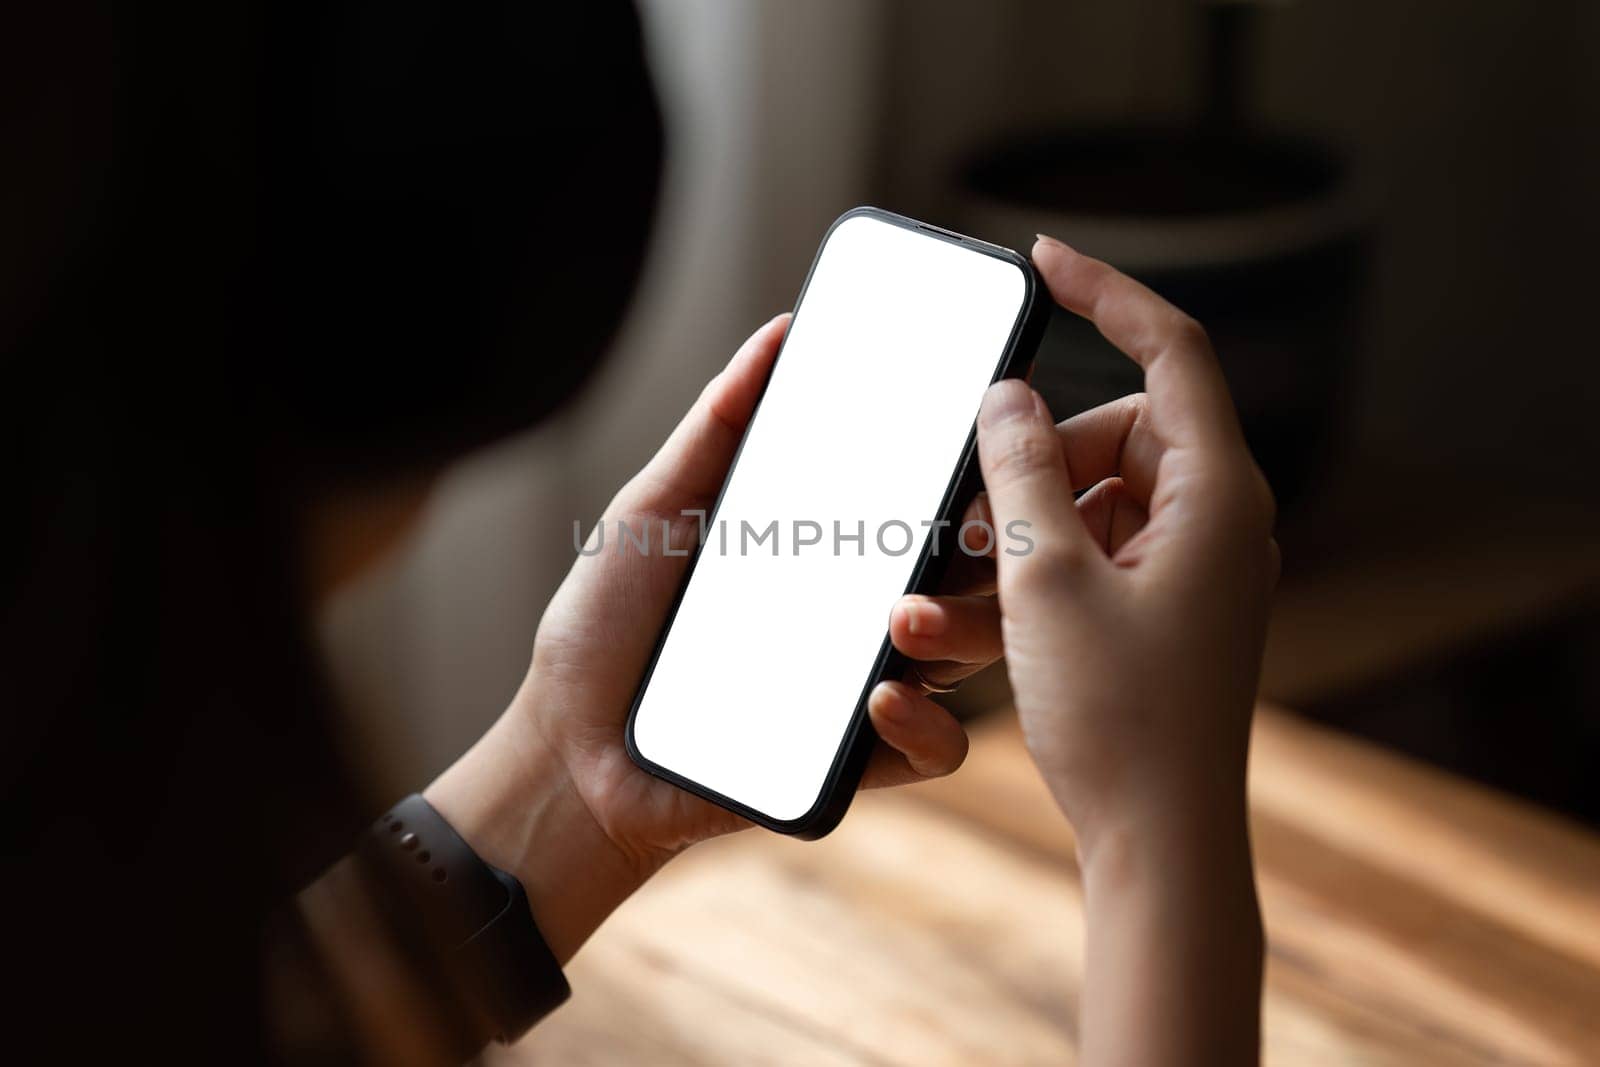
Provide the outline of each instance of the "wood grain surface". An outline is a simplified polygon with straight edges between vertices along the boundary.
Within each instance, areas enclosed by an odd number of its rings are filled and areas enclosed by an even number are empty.
[[[951,779],[899,791],[863,794],[837,832],[813,844],[752,831],[697,848],[671,865],[609,921],[571,965],[573,1000],[517,1046],[489,1057],[499,1064],[1060,1064],[1073,1062],[1076,1007],[1082,973],[1082,899],[1071,834],[1029,763],[1013,715],[996,713],[975,724],[970,761]],[[1264,1058],[1270,1064],[1600,1064],[1600,840],[1573,823],[1265,707],[1258,716],[1252,760],[1252,820],[1269,947],[1264,1014]]]

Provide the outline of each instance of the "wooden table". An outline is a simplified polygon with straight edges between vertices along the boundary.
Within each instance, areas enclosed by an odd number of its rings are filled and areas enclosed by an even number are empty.
[[[503,1064],[1070,1064],[1083,957],[1082,896],[1071,834],[1029,764],[1013,715],[997,712],[974,725],[970,761],[951,779],[903,790],[863,794],[833,836],[811,844],[753,831],[701,846],[674,863],[616,914],[571,964],[574,999],[523,1042],[490,1058]],[[1251,777],[1253,827],[1269,946],[1264,1017],[1264,1059],[1273,1064],[1600,1064],[1600,841],[1573,823],[1265,707],[1258,716]]]

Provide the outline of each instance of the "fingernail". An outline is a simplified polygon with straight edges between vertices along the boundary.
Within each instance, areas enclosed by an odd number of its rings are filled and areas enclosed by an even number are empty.
[[[1036,241],[1034,248],[1040,245],[1077,256],[1078,249],[1058,237],[1053,237],[1049,234],[1033,234]]]
[[[975,500],[975,510],[980,521],[992,527],[993,523],[993,516],[992,507],[987,492],[980,492]]]
[[[1037,412],[1034,392],[1026,383],[1016,379],[1006,379],[992,385],[985,395],[979,418],[980,425],[989,426],[997,425],[1014,418],[1031,416]]]
[[[992,509],[987,493],[981,493],[975,501],[976,524],[965,526],[963,532],[965,549],[971,554],[985,554],[993,548],[995,533],[994,519]]]
[[[877,705],[878,717],[897,724],[907,724],[912,719],[912,709],[910,703],[896,687],[888,683],[883,683],[875,690],[874,695]]]
[[[905,613],[908,632],[915,636],[935,637],[945,632],[947,622],[942,611],[925,601],[908,598],[901,601],[901,610]]]

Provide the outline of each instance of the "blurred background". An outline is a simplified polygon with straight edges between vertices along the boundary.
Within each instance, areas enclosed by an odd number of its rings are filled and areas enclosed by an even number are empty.
[[[573,557],[573,520],[588,528],[612,493],[654,449],[706,381],[755,326],[792,303],[824,227],[845,208],[868,202],[1025,250],[1036,231],[1052,233],[1141,277],[1208,323],[1253,444],[1279,495],[1285,567],[1262,684],[1266,698],[1600,826],[1600,498],[1593,466],[1600,453],[1593,252],[1600,224],[1600,6],[1592,2],[1318,1],[1215,5],[1173,0],[1102,4],[1048,0],[809,0],[805,3],[649,0],[641,5],[669,140],[664,201],[643,284],[609,365],[563,418],[463,463],[446,478],[418,536],[395,566],[346,592],[323,628],[360,739],[399,794],[438,771],[491,723],[520,682],[542,607]],[[1140,387],[1136,373],[1080,324],[1057,317],[1034,377],[1059,417]],[[1003,673],[990,672],[955,698],[967,712],[1005,702]]]

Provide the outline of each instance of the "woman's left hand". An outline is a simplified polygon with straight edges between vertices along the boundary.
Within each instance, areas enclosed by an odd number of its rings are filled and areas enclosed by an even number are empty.
[[[750,825],[746,820],[641,770],[626,753],[623,728],[636,690],[689,560],[660,550],[665,529],[676,552],[694,547],[702,513],[713,506],[789,322],[783,314],[758,330],[711,383],[657,454],[614,498],[602,519],[607,529],[649,530],[653,551],[604,551],[578,558],[541,619],[527,678],[501,720],[426,792],[429,799],[486,859],[519,875],[541,928],[559,957],[565,960],[613,908],[673,855],[693,843]],[[862,782],[865,787],[902,784],[951,773],[964,760],[968,742],[959,722],[913,684],[886,681],[872,693],[867,709],[881,741]],[[914,655],[918,646],[936,650],[938,662],[922,665],[922,678],[943,686],[998,656],[998,630],[992,597],[907,598],[892,613],[888,625],[897,647]]]

